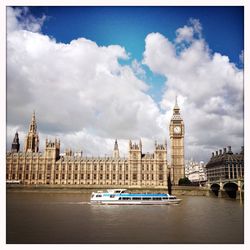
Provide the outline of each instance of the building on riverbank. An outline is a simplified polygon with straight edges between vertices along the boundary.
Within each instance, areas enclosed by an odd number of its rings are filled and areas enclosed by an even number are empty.
[[[64,156],[60,156],[60,140],[50,141],[46,140],[45,153],[37,152],[27,152],[7,153],[7,180],[19,180],[24,184],[60,184],[64,185],[68,184],[83,185],[101,185],[110,186],[114,185],[129,186],[161,186],[166,185],[167,172],[169,171],[169,166],[166,158],[167,152],[166,145],[156,144],[154,154],[142,154],[142,143],[137,144],[129,141],[129,154],[128,158],[121,158],[117,155],[119,152],[117,140],[115,143],[114,157],[87,157],[75,156],[72,151],[67,152]]]
[[[167,144],[166,140],[163,144],[155,143],[154,153],[143,153],[142,148],[142,141],[135,143],[129,140],[128,147],[128,158],[120,157],[119,152],[119,148],[117,139],[114,144],[113,155],[109,157],[84,157],[81,152],[75,153],[68,149],[64,154],[60,154],[60,140],[51,141],[46,139],[44,152],[39,152],[39,139],[36,122],[35,113],[33,113],[28,133],[25,139],[23,152],[19,151],[20,146],[19,142],[18,133],[16,133],[12,145],[11,152],[7,152],[7,174],[6,178],[7,182],[16,181],[26,185],[68,185],[118,186],[137,187],[162,187],[167,185],[167,176],[170,173],[173,184],[178,184],[179,178],[184,177],[184,124],[179,112],[179,108],[176,100],[172,119],[169,126],[171,143],[171,164],[168,163],[167,156]]]
[[[187,160],[185,164],[185,177],[187,177],[191,182],[196,183],[206,182],[207,181],[207,177],[206,172],[205,165],[203,161],[197,162],[192,159],[188,160]]]
[[[241,200],[244,199],[244,148],[242,145],[240,153],[233,153],[230,146],[228,146],[228,150],[224,147],[224,151],[220,150],[212,153],[212,156],[209,161],[206,165],[208,181],[207,182],[207,186],[215,195],[220,197],[227,196]]]
[[[215,153],[213,152],[211,157],[209,161],[206,165],[207,174],[208,182],[212,182],[211,183],[222,180],[232,180],[243,179],[244,177],[244,148],[242,145],[240,153],[233,153],[231,149],[231,146],[228,146],[228,151],[225,147],[223,151],[223,153],[221,149]]]

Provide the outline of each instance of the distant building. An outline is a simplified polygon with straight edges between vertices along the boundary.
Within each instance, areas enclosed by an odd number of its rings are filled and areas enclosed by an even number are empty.
[[[192,159],[187,161],[186,160],[185,169],[185,176],[192,182],[196,183],[205,182],[207,179],[206,171],[204,162],[203,161],[197,162]]]
[[[225,147],[223,153],[222,150],[221,150],[212,153],[212,156],[209,161],[206,165],[207,174],[208,182],[211,182],[223,180],[228,180],[243,179],[244,177],[244,148],[242,145],[240,153],[233,153],[231,149],[231,146],[228,146],[228,151]]]

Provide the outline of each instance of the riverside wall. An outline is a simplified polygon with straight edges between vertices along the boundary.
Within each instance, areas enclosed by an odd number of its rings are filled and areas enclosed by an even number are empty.
[[[166,187],[141,187],[141,188],[133,186],[129,187],[113,186],[94,186],[68,185],[31,185],[13,184],[6,185],[6,192],[33,192],[56,193],[88,193],[95,192],[98,190],[115,189],[119,189],[123,188],[133,192],[169,193]],[[222,198],[230,198],[230,196],[227,192],[223,190],[219,191],[217,195],[210,189],[206,187],[188,186],[172,186],[172,194],[178,196],[178,197],[183,196],[204,196]],[[233,199],[240,200],[244,200],[244,191],[236,191],[236,197]]]
[[[156,193],[161,192],[166,192],[167,194],[168,190],[164,187],[138,187],[132,186],[128,187],[114,186],[97,186],[93,187],[93,186],[60,185],[29,185],[13,184],[8,184],[6,187],[6,191],[21,192],[65,192],[90,193],[99,190],[111,189],[115,189],[115,188],[119,189],[124,188],[130,191],[135,192],[152,192]],[[173,186],[172,189],[172,194],[178,196],[182,195],[187,196],[207,196],[209,191],[208,189],[204,187],[188,186]]]

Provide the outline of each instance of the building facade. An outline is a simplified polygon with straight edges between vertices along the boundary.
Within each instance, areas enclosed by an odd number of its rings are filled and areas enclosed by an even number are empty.
[[[44,152],[39,152],[39,139],[36,122],[35,113],[33,113],[27,137],[25,138],[24,149],[21,153],[19,150],[20,146],[19,142],[18,133],[16,133],[12,145],[11,152],[7,152],[6,165],[7,163],[6,178],[7,182],[19,182],[25,185],[79,185],[89,187],[98,186],[145,187],[166,187],[168,174],[171,174],[172,183],[178,183],[177,178],[181,176],[184,171],[184,146],[183,142],[184,134],[184,128],[183,121],[179,119],[175,120],[173,129],[170,124],[171,131],[177,126],[180,126],[181,132],[171,132],[172,151],[173,166],[168,163],[167,156],[167,143],[161,144],[155,143],[155,148],[153,153],[148,153],[144,154],[142,151],[142,142],[136,143],[129,140],[128,147],[128,158],[123,158],[119,156],[119,148],[117,140],[115,140],[113,154],[111,157],[86,157],[79,153],[75,153],[70,150],[64,151],[66,152],[60,155],[60,140],[50,141],[46,139]],[[178,115],[177,102],[174,109],[174,113]]]
[[[240,153],[233,153],[231,149],[231,146],[228,146],[228,151],[225,147],[222,153],[222,150],[221,150],[212,153],[212,156],[209,161],[206,165],[207,175],[208,182],[211,183],[219,181],[230,180],[244,179],[244,147],[241,147],[241,149]]]
[[[207,178],[205,165],[203,161],[197,162],[191,159],[191,160],[186,161],[185,166],[185,175],[191,182],[195,183],[199,183],[207,181]]]

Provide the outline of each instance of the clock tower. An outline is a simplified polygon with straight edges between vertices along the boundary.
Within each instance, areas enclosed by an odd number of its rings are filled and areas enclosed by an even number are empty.
[[[180,109],[177,102],[177,96],[176,98],[175,105],[173,110],[173,114],[170,122],[169,131],[170,138],[171,152],[171,170],[172,180],[174,185],[178,185],[179,180],[180,178],[184,178],[184,123],[182,118],[180,114]]]

